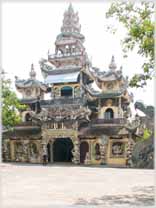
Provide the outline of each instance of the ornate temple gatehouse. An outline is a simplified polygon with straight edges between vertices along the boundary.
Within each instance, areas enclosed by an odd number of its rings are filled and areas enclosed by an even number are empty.
[[[138,123],[130,123],[129,120],[131,113],[129,105],[132,101],[132,96],[127,92],[128,84],[128,80],[122,75],[122,68],[117,69],[113,55],[107,70],[103,70],[93,67],[89,59],[86,51],[83,45],[85,38],[81,33],[81,28],[79,21],[78,13],[75,13],[71,4],[65,12],[60,34],[56,37],[54,54],[49,53],[47,59],[41,59],[39,63],[44,80],[42,83],[36,79],[36,72],[32,63],[31,67],[30,76],[27,80],[20,79],[16,76],[15,84],[16,88],[22,95],[21,103],[26,104],[28,109],[21,113],[22,122],[17,126],[15,126],[13,131],[8,131],[3,134],[3,161],[10,161],[36,163],[42,163],[43,154],[47,154],[49,163],[58,162],[71,162],[75,164],[103,164],[117,166],[125,166],[130,159],[132,150],[134,143],[133,139]],[[50,98],[46,100],[44,95],[49,95]]]

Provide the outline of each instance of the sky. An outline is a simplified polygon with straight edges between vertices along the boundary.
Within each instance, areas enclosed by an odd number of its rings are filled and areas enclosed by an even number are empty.
[[[65,11],[69,6],[69,2],[38,3],[21,3],[17,2],[11,3],[6,2],[2,4],[2,67],[7,73],[7,77],[11,78],[14,84],[14,77],[17,76],[21,79],[28,79],[31,65],[33,62],[37,75],[37,79],[43,81],[39,65],[39,60],[42,58],[47,58],[48,50],[52,53],[56,52],[54,44],[57,36],[60,32],[60,29],[62,25],[63,15]],[[125,29],[115,20],[106,19],[105,14],[111,3],[107,1],[105,2],[83,2],[85,3],[79,2],[72,3],[75,11],[78,11],[81,27],[81,32],[85,37],[85,41],[84,45],[94,67],[98,67],[102,71],[107,71],[112,55],[114,55],[118,70],[122,65],[123,69],[123,73],[125,76],[132,77],[134,73],[141,73],[141,66],[143,62],[143,58],[138,55],[134,52],[129,53],[128,58],[124,59],[121,44],[121,40],[125,37],[126,33]],[[148,105],[154,105],[154,82],[150,81],[145,89],[130,89],[128,90],[134,94],[134,101],[141,100]],[[107,31],[106,27],[111,24],[117,28],[117,33],[114,35]]]

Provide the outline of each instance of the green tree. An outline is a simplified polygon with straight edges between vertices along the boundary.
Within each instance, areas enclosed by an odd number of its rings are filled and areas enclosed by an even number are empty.
[[[132,51],[132,50],[136,49],[138,54],[142,56],[144,58],[144,62],[142,66],[142,73],[140,74],[134,74],[134,75],[130,81],[130,86],[133,87],[142,87],[148,83],[145,81],[152,79],[152,78],[154,74],[154,2],[145,1],[139,2],[141,3],[136,2],[118,1],[113,1],[106,15],[107,18],[114,18],[118,20],[124,27],[127,31],[127,33],[125,37],[122,41],[122,46],[124,54],[124,57],[128,57],[127,56],[128,51]]]
[[[143,140],[149,139],[152,133],[151,132],[148,128],[145,128],[144,131],[143,136]]]
[[[17,97],[15,92],[11,89],[11,80],[9,79],[3,78],[2,81],[2,125],[7,128],[13,127],[14,126],[20,122],[21,120],[19,113],[19,111],[26,109],[26,106],[20,103]]]

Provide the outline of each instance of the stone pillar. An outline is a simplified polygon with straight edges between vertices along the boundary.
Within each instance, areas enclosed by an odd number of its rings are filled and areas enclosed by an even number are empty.
[[[107,154],[108,142],[109,138],[105,135],[103,135],[102,139],[102,143],[100,144],[100,148],[101,160],[101,164],[106,164]]]
[[[6,161],[10,161],[10,141],[6,140],[4,140],[2,147],[3,156],[3,160]]]
[[[132,141],[131,134],[127,144],[126,157],[127,158],[126,161],[126,166],[129,167],[133,167],[132,158],[132,153],[134,145],[134,141],[133,140]]]
[[[43,162],[43,155],[46,154],[47,156],[47,144],[44,140],[41,144],[41,156],[40,154],[41,158],[41,162]]]
[[[23,155],[25,158],[25,162],[28,162],[30,160],[29,155],[30,157],[29,152],[30,152],[29,147],[30,149],[29,144],[29,140],[24,140],[23,143]]]
[[[83,96],[84,92],[84,90],[82,86],[83,86],[83,75],[81,71],[80,74],[80,96]]]
[[[53,160],[53,146],[54,140],[51,140],[50,145],[50,151],[51,149],[50,156],[50,163],[51,163],[55,162]]]
[[[10,149],[11,157],[11,161],[15,161],[15,142],[11,140],[10,143]]]
[[[87,165],[91,164],[90,155],[89,151],[88,153],[87,151],[85,159],[84,164]]]
[[[121,104],[121,97],[119,97],[119,101],[118,110],[118,116],[119,118],[123,117],[122,109]]]
[[[88,165],[91,164],[91,142],[89,141],[87,141],[89,146],[89,152],[86,153],[86,155],[85,159],[84,164]]]
[[[73,157],[72,162],[75,164],[80,164],[80,143],[77,139],[74,144],[74,148],[72,152],[73,153]]]
[[[105,156],[105,145],[104,144],[100,144],[100,149],[101,159],[101,163],[102,165],[105,164],[106,157]]]

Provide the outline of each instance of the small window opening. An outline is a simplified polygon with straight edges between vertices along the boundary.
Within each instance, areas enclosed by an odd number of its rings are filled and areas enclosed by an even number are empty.
[[[104,117],[106,119],[113,119],[114,117],[114,113],[112,109],[108,108],[105,112]]]
[[[61,96],[66,97],[71,97],[73,93],[72,92],[72,87],[66,86],[62,88],[61,89]]]

